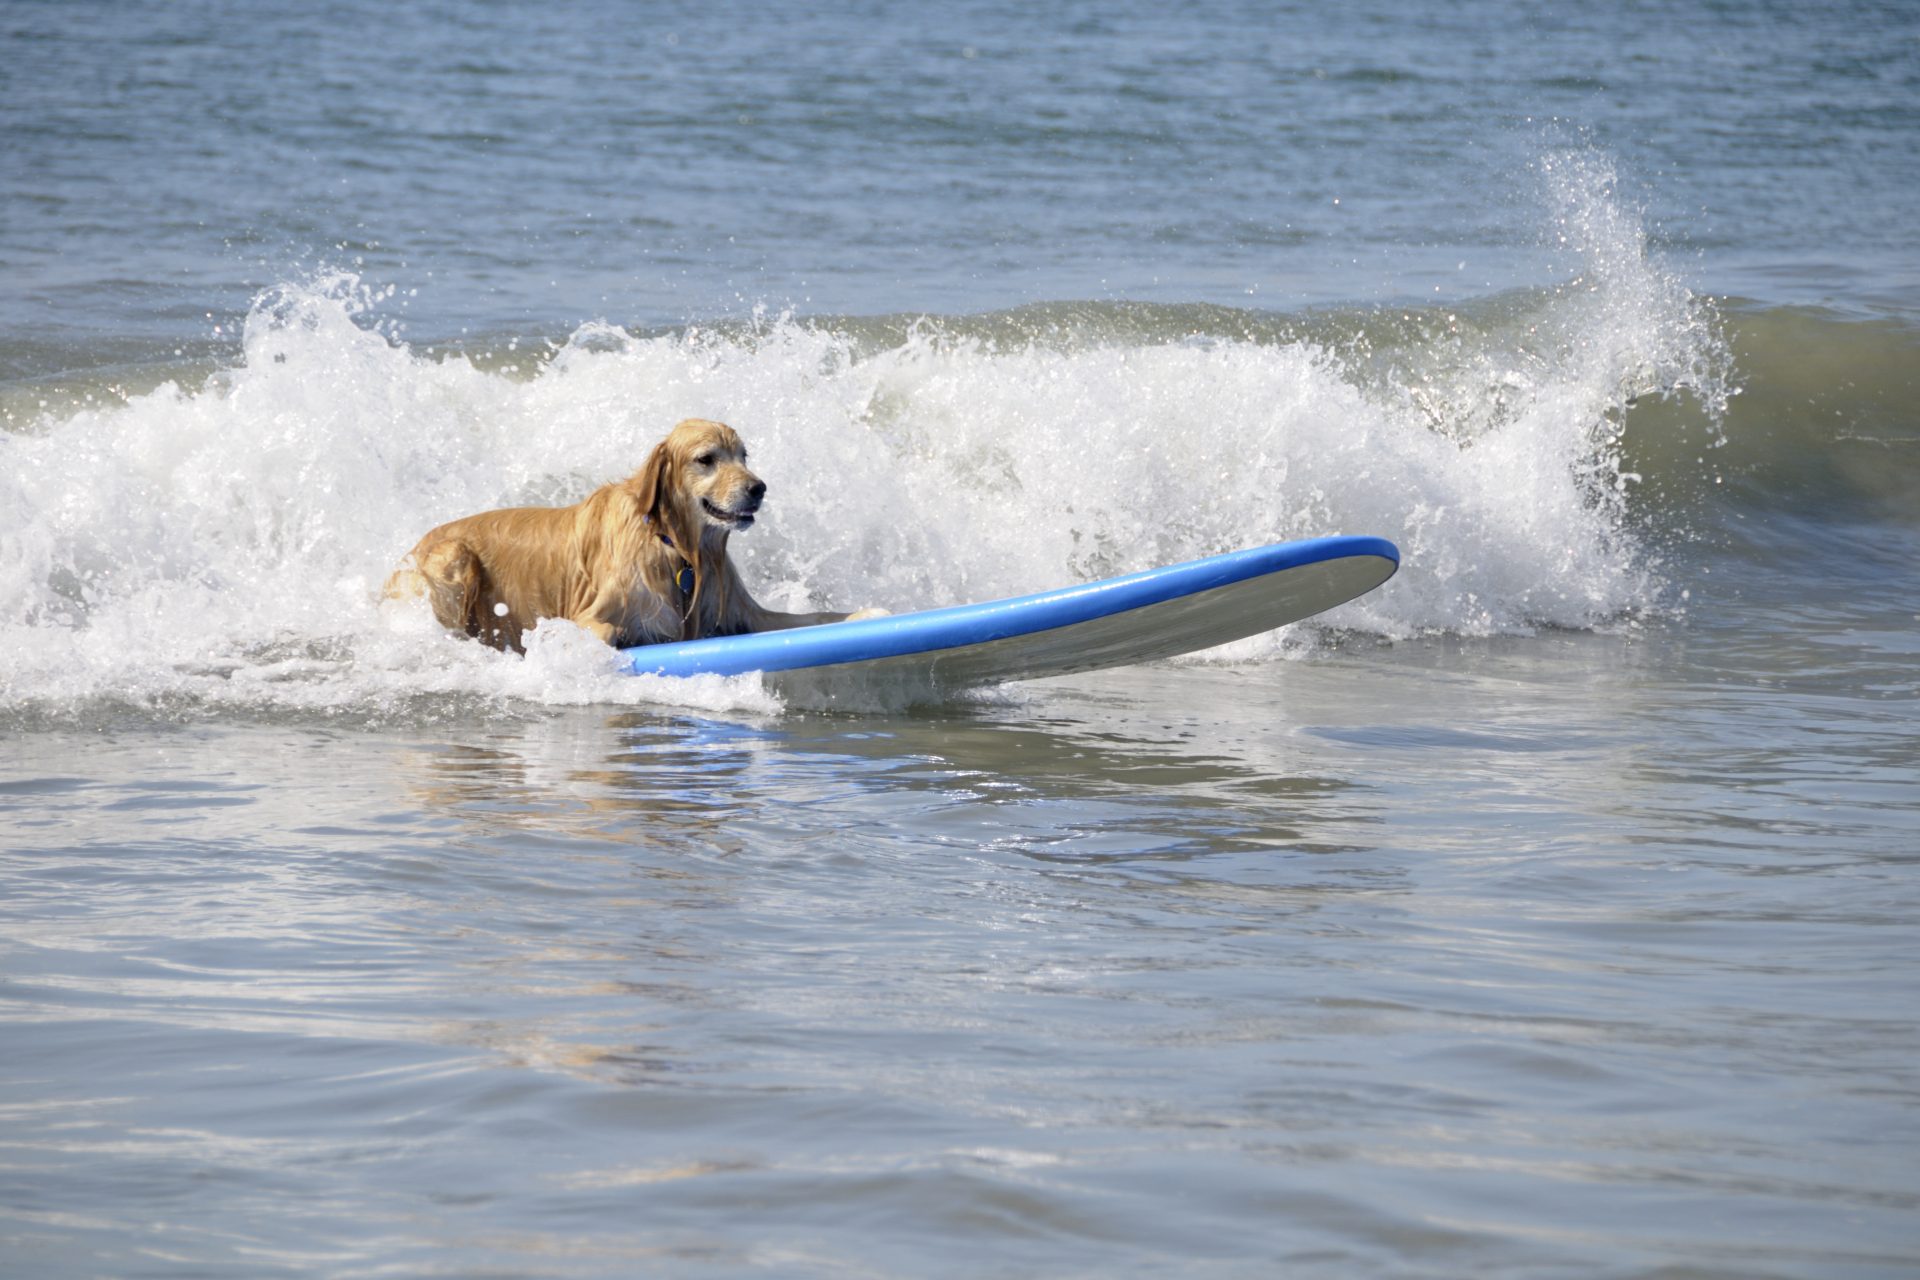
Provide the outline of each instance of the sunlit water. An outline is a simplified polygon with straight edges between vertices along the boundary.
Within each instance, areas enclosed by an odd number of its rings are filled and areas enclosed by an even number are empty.
[[[1457,11],[942,10],[775,15],[605,9],[15,6],[0,21],[0,1274],[11,1276],[1086,1275],[1895,1277],[1920,1270],[1920,940],[1920,526],[1912,205],[1920,179],[1912,14],[1860,5],[1548,14],[1488,2]],[[767,518],[734,545],[755,592],[775,607],[926,607],[1056,586],[1260,543],[1342,531],[1393,538],[1404,560],[1392,583],[1318,621],[1190,660],[925,704],[783,696],[758,681],[627,678],[579,631],[543,627],[525,658],[481,650],[374,596],[389,567],[431,523],[493,505],[568,501],[630,469],[673,419],[694,414],[739,426],[771,488]]]
[[[1902,1275],[1913,1260],[1914,945],[1912,643],[1858,635],[1839,604],[1805,639],[1905,689],[1896,703],[1862,680],[1688,649],[1741,641],[1717,630],[1363,646],[1288,665],[1127,673],[1046,687],[999,706],[915,716],[704,715],[584,708],[381,731],[313,724],[34,734],[35,766],[8,785],[8,1247],[29,1268],[55,1274],[91,1253],[115,1273],[897,1273],[1245,1274],[1257,1262],[1300,1274]]]

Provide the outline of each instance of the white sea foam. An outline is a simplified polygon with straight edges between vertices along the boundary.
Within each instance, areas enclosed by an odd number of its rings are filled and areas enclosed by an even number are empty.
[[[755,680],[671,682],[617,676],[607,652],[564,626],[544,627],[524,660],[442,636],[419,609],[377,604],[380,581],[427,526],[496,505],[567,502],[635,467],[654,440],[682,416],[718,417],[740,427],[771,490],[766,519],[733,544],[756,594],[776,608],[880,605],[898,611],[1008,595],[1267,542],[1339,532],[1385,535],[1402,548],[1403,570],[1387,587],[1306,627],[1232,646],[1234,660],[1268,660],[1336,627],[1393,636],[1593,626],[1654,602],[1660,582],[1636,536],[1614,445],[1621,408],[1632,396],[1690,386],[1713,398],[1724,357],[1701,306],[1646,256],[1642,228],[1614,199],[1604,162],[1574,154],[1544,163],[1574,279],[1470,318],[1429,312],[1412,319],[1414,338],[1122,341],[961,336],[933,321],[876,350],[846,327],[767,319],[748,331],[636,335],[596,322],[516,366],[421,354],[396,341],[380,320],[382,300],[353,276],[337,275],[270,291],[247,318],[242,360],[198,386],[169,385],[0,436],[0,585],[1,707],[49,709],[97,702],[362,712],[468,699],[539,703],[660,701],[763,713],[779,705]]]

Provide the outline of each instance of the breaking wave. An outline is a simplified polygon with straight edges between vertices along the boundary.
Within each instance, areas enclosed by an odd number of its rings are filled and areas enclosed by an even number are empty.
[[[1616,200],[1605,161],[1575,152],[1543,162],[1559,236],[1578,269],[1563,283],[1458,307],[1287,315],[1206,307],[1063,303],[975,317],[807,319],[764,315],[745,325],[641,333],[592,322],[562,337],[456,350],[409,347],[383,311],[389,293],[346,273],[280,286],[257,299],[236,356],[219,368],[158,370],[159,385],[128,393],[117,370],[9,399],[0,449],[0,591],[12,604],[1,624],[0,708],[13,718],[62,718],[104,705],[167,711],[262,709],[373,717],[476,703],[657,702],[770,711],[780,704],[752,679],[685,683],[616,676],[607,653],[567,627],[544,627],[525,660],[442,636],[419,610],[377,603],[378,584],[425,528],[456,515],[503,505],[567,502],[630,470],[675,420],[718,417],[741,429],[770,488],[767,519],[733,544],[757,596],[774,607],[924,607],[1011,595],[1273,541],[1341,532],[1383,535],[1401,546],[1404,569],[1386,588],[1302,626],[1232,646],[1232,660],[1267,661],[1351,631],[1392,638],[1599,626],[1661,606],[1670,577],[1662,519],[1637,499],[1651,457],[1669,482],[1710,484],[1729,434],[1732,367],[1721,315],[1647,256],[1644,229]]]

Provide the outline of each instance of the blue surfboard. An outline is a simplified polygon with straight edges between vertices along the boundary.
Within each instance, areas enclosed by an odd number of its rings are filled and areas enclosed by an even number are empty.
[[[1257,547],[1038,594],[844,623],[628,648],[621,652],[630,673],[673,676],[804,673],[857,675],[944,690],[1069,674],[1159,659],[1217,646],[1312,616],[1374,589],[1395,573],[1400,555],[1392,543],[1375,537],[1337,536]]]

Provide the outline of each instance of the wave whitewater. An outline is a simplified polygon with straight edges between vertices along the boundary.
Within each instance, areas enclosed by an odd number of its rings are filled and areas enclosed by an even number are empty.
[[[524,661],[441,636],[425,618],[376,602],[378,582],[425,528],[457,514],[503,505],[565,502],[630,469],[677,418],[715,416],[741,428],[771,486],[767,519],[735,544],[755,591],[776,608],[882,605],[897,611],[1014,594],[1252,545],[1337,532],[1380,534],[1400,544],[1405,568],[1385,589],[1307,624],[1231,647],[1228,659],[1268,661],[1351,631],[1390,638],[1596,627],[1661,608],[1671,592],[1674,550],[1700,511],[1677,497],[1747,493],[1812,450],[1829,459],[1819,484],[1879,486],[1895,502],[1898,467],[1845,464],[1845,442],[1779,417],[1801,392],[1791,362],[1760,359],[1737,381],[1733,353],[1849,344],[1887,380],[1911,336],[1793,313],[1715,310],[1607,233],[1576,280],[1459,307],[1285,315],[1193,307],[1066,303],[961,319],[808,320],[764,316],[747,325],[640,333],[594,322],[558,340],[460,352],[408,347],[382,316],[380,294],[349,274],[282,287],[256,301],[233,362],[130,394],[77,378],[0,434],[0,591],[13,605],[1,626],[0,712],[55,721],[108,705],[177,715],[239,707],[373,716],[479,702],[676,701],[765,710],[779,706],[751,680],[668,686],[609,674],[605,651],[553,627]],[[1873,449],[1912,457],[1891,418]]]

